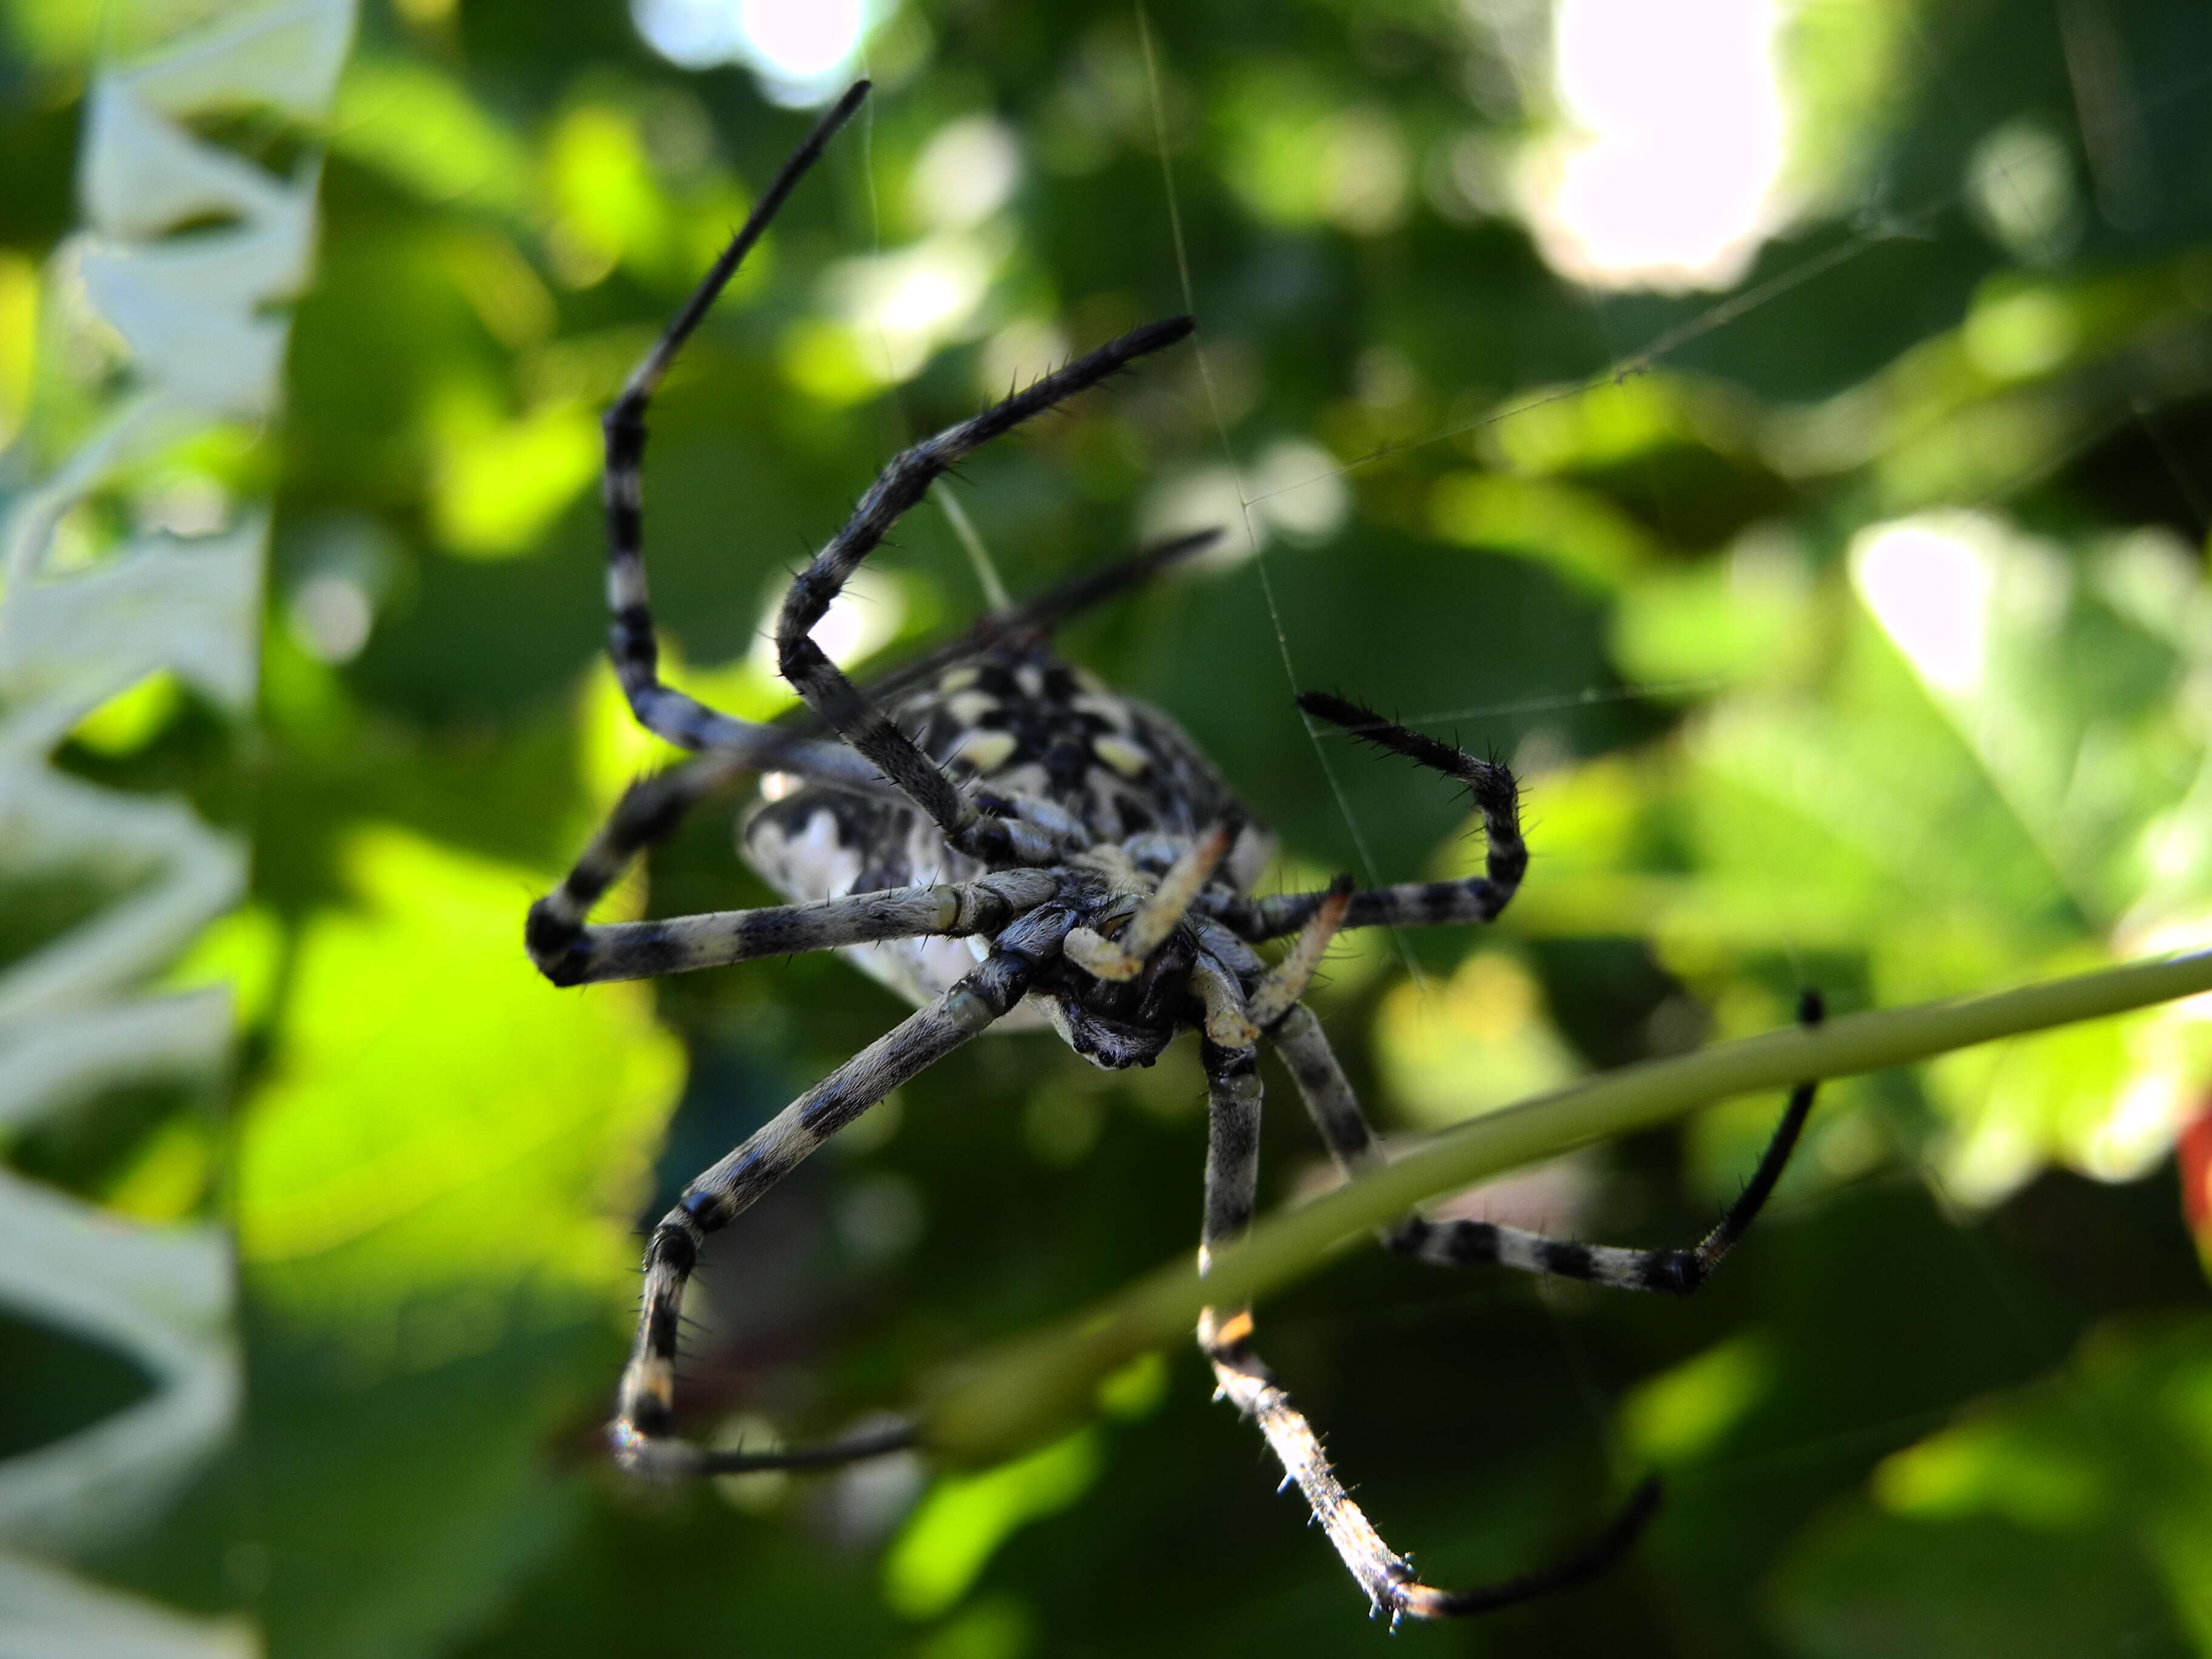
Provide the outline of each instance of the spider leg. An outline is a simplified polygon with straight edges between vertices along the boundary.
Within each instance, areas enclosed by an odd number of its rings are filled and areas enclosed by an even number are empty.
[[[1019,918],[1000,934],[988,959],[947,991],[840,1066],[694,1182],[654,1230],[646,1250],[643,1303],[637,1335],[620,1385],[617,1413],[609,1432],[617,1462],[634,1472],[665,1475],[730,1471],[775,1466],[741,1461],[746,1454],[711,1454],[672,1437],[674,1366],[682,1294],[708,1234],[726,1224],[824,1141],[921,1071],[976,1036],[1013,1008],[1054,954],[1073,918],[1063,908],[1044,907]],[[842,1461],[839,1453],[822,1449],[808,1454],[823,1462]],[[793,1457],[788,1451],[760,1456]]]
[[[631,784],[559,886],[530,907],[525,927],[526,946],[534,963],[558,983],[575,982],[562,976],[586,933],[586,917],[640,853],[671,836],[690,808],[708,796],[732,785],[756,770],[754,763],[735,752],[716,751]]]
[[[898,1423],[836,1441],[757,1453],[737,1450],[707,1450],[700,1452],[693,1467],[700,1474],[730,1474],[776,1471],[799,1472],[835,1468],[910,1449],[918,1443],[918,1433],[912,1424]]]
[[[1451,1266],[1498,1265],[1526,1272],[1583,1280],[1611,1288],[1687,1295],[1697,1291],[1751,1225],[1773,1191],[1811,1109],[1818,1085],[1809,1081],[1796,1086],[1751,1179],[1719,1224],[1693,1248],[1648,1249],[1587,1244],[1469,1218],[1437,1222],[1413,1216],[1382,1235],[1388,1248],[1431,1263]],[[1274,1027],[1271,1033],[1335,1163],[1349,1175],[1378,1167],[1383,1158],[1345,1074],[1313,1013],[1299,1004]],[[1819,994],[1808,990],[1800,1000],[1800,1024],[1818,1024],[1824,1012]]]
[[[1251,1348],[1255,1323],[1248,1308],[1223,1317],[1210,1307],[1201,1313],[1197,1340],[1212,1367],[1219,1393],[1254,1421],[1372,1607],[1393,1617],[1443,1618],[1474,1615],[1568,1588],[1597,1576],[1628,1551],[1658,1506],[1656,1482],[1644,1482],[1601,1536],[1571,1556],[1510,1580],[1459,1593],[1418,1583],[1412,1565],[1389,1547],[1340,1480],[1310,1422]],[[1244,1234],[1255,1206],[1261,1093],[1255,1047],[1226,1047],[1207,1041],[1201,1050],[1209,1087],[1209,1142],[1200,1272],[1208,1271],[1215,1249]]]
[[[1049,636],[1061,623],[1147,580],[1162,569],[1209,546],[1224,533],[1218,527],[1186,534],[1142,550],[1125,558],[1080,574],[1042,591],[1011,609],[985,616],[962,635],[891,670],[860,688],[863,696],[880,708],[915,686],[935,680],[945,670],[1013,641]],[[805,731],[820,728],[820,719],[810,708],[793,729]]]
[[[1059,889],[1059,878],[1043,871],[1020,869],[988,874],[969,883],[867,891],[811,903],[696,914],[659,920],[581,927],[566,949],[539,962],[540,969],[558,986],[653,977],[761,958],[832,949],[855,944],[917,938],[994,933],[1016,917],[1048,901]]]
[[[1018,821],[988,816],[832,663],[810,635],[855,568],[903,514],[921,501],[937,477],[981,445],[1189,333],[1194,325],[1187,316],[1149,325],[1100,347],[980,414],[910,447],[894,459],[860,501],[850,520],[794,580],[785,599],[777,626],[778,667],[805,702],[933,820],[954,848],[988,864],[1046,862],[1057,853],[1050,837]]]
[[[1233,815],[1217,821],[1178,858],[1128,918],[1118,938],[1109,939],[1085,925],[1072,930],[1065,945],[1069,959],[1096,977],[1117,981],[1134,978],[1144,968],[1149,957],[1183,920],[1198,895],[1233,846],[1243,829],[1242,818]]]
[[[1250,997],[1250,1014],[1254,1023],[1264,1030],[1278,1022],[1305,993],[1347,913],[1354,886],[1350,877],[1342,875],[1327,891],[1322,902],[1301,928],[1286,957],[1256,980]]]
[[[1411,731],[1355,704],[1327,694],[1305,692],[1297,698],[1298,707],[1310,715],[1345,727],[1355,737],[1401,754],[1467,785],[1484,820],[1487,844],[1485,875],[1449,882],[1401,884],[1353,892],[1342,924],[1344,927],[1490,922],[1510,901],[1526,871],[1528,854],[1519,829],[1518,784],[1509,769]],[[1330,896],[1325,891],[1250,899],[1215,900],[1208,908],[1247,939],[1263,939],[1297,931]]]
[[[796,185],[868,94],[871,83],[860,81],[824,115],[789,159],[668,329],[636,368],[603,421],[605,447],[604,494],[610,544],[608,578],[611,657],[634,715],[644,727],[681,748],[726,752],[757,768],[773,767],[819,779],[864,783],[880,781],[874,769],[842,744],[811,740],[784,729],[738,720],[660,683],[642,546],[642,467],[648,404],[679,351]]]

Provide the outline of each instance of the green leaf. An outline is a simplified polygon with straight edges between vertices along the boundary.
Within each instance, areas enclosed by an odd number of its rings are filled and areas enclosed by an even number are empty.
[[[361,831],[345,860],[361,908],[313,916],[300,939],[275,1075],[247,1106],[238,1170],[238,1226],[255,1328],[256,1455],[267,1485],[270,1638],[279,1651],[359,1656],[426,1652],[457,1621],[478,1613],[568,1524],[573,1478],[556,1472],[558,1441],[587,1435],[620,1361],[617,1326],[632,1301],[633,1226],[657,1129],[682,1077],[681,1058],[637,987],[558,993],[537,978],[520,948],[520,921],[534,877],[465,858],[393,830]]]

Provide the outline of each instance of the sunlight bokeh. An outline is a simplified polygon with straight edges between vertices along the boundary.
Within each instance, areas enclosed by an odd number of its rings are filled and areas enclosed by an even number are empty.
[[[1652,7],[1640,0],[1560,0],[1554,21],[1554,88],[1568,131],[1530,157],[1528,197],[1532,223],[1547,258],[1561,273],[1598,287],[1725,289],[1741,276],[1773,222],[1774,188],[1784,160],[1785,118],[1773,52],[1779,14],[1772,0],[1708,0],[1696,6]]]
[[[770,100],[803,108],[824,102],[848,81],[868,22],[864,0],[807,0],[801,5],[785,0],[634,0],[633,16],[641,33],[653,48],[676,64],[693,70],[738,62],[751,67]]]

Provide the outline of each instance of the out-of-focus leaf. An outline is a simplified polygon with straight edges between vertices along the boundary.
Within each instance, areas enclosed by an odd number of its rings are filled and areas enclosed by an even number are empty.
[[[1856,1503],[1809,1534],[1778,1582],[1777,1619],[1796,1651],[1828,1659],[1860,1655],[2067,1655],[2110,1650],[2197,1654],[2212,1648],[2212,1337],[2200,1323],[2117,1325],[2095,1333],[2057,1376],[1974,1408],[1954,1426],[1892,1456],[1875,1471],[1872,1503]]]
[[[619,1355],[612,1323],[629,1303],[631,1231],[658,1126],[682,1073],[675,1044],[653,1025],[644,993],[629,985],[561,994],[539,981],[519,947],[519,917],[538,876],[466,860],[392,830],[355,840],[347,860],[360,908],[312,918],[300,940],[282,1030],[283,1062],[250,1105],[238,1174],[238,1221],[247,1284],[263,1334],[255,1378],[270,1525],[271,1637],[285,1651],[362,1655],[423,1652],[456,1620],[478,1613],[558,1531],[568,1506],[551,1468],[556,1438],[593,1421]]]
[[[1834,635],[1817,695],[1782,684],[1802,672],[1780,656],[1686,732],[1687,768],[1594,769],[1589,780],[1537,784],[1553,848],[1583,892],[1531,891],[1522,914],[1539,927],[1620,929],[1656,936],[1664,961],[1717,997],[1745,957],[1842,952],[1863,959],[1876,1002],[1899,1003],[2212,938],[2212,872],[2203,808],[2212,797],[2212,747],[2189,698],[2212,672],[2212,647],[2168,619],[2212,617],[2212,588],[2177,546],[2142,542],[2069,552],[2025,537],[1988,515],[1952,513],[1871,526],[1853,543],[1854,602],[1833,593],[1796,625],[1800,641]],[[2191,1003],[1946,1058],[1926,1074],[1948,1129],[1939,1152],[1947,1180],[1959,1194],[1985,1203],[2014,1189],[2051,1158],[2110,1179],[2139,1174],[2165,1154],[2212,1061],[2212,1021]],[[1692,661],[1668,630],[1693,625],[1674,593],[1694,577],[1646,580],[1622,605],[1623,640],[1650,670]],[[1709,586],[1713,617],[1752,624],[1761,601]],[[1585,826],[1583,812],[1630,791]]]
[[[1385,997],[1376,1034],[1387,1086],[1387,1104],[1418,1127],[1432,1129],[1571,1081],[1578,1067],[1541,1006],[1541,988],[1524,966],[1506,952],[1493,950],[1470,953],[1443,984],[1399,983]]]
[[[189,1618],[149,1602],[91,1587],[58,1571],[18,1557],[0,1553],[0,1637],[12,1659],[106,1659],[110,1655],[136,1659],[252,1659],[261,1650],[252,1627],[243,1620],[204,1620]]]
[[[349,66],[340,85],[331,141],[335,150],[373,167],[396,182],[434,202],[471,199],[508,216],[523,213],[532,199],[531,159],[526,143],[450,76],[420,61],[364,52]]]
[[[596,477],[602,460],[599,423],[589,411],[571,404],[554,404],[529,411],[514,421],[469,417],[459,413],[443,422],[431,499],[433,525],[441,544],[453,551],[474,557],[499,557],[531,550],[550,522],[578,498]]]
[[[963,1596],[1006,1537],[1027,1522],[1062,1510],[1081,1496],[1099,1472],[1100,1446],[1097,1431],[1087,1429],[1000,1468],[977,1474],[943,1476],[917,1507],[884,1559],[886,1595],[895,1609],[912,1618],[931,1618],[946,1612]]]

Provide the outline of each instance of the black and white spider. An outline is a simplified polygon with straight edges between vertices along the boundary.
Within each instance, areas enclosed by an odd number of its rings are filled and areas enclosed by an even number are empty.
[[[1281,1054],[1332,1156],[1351,1175],[1380,1161],[1376,1141],[1316,1018],[1299,1000],[1335,933],[1349,927],[1490,922],[1511,897],[1527,865],[1512,774],[1329,696],[1301,696],[1301,709],[1467,785],[1486,825],[1486,873],[1463,880],[1251,897],[1272,842],[1173,721],[1058,660],[1047,642],[1054,623],[1210,538],[1184,538],[990,617],[966,637],[863,692],[809,637],[853,571],[942,473],[984,443],[1192,331],[1188,317],[1139,328],[896,457],[787,592],[775,634],[781,669],[817,722],[813,728],[740,722],[661,684],[642,560],[641,504],[645,408],[674,357],[794,185],[868,93],[865,82],[850,89],[801,144],[605,419],[612,658],[637,720],[698,758],[633,786],[564,882],[529,911],[526,945],[538,968],[561,986],[662,975],[800,951],[838,949],[919,1006],[916,1012],[838,1068],[690,1185],[647,1244],[641,1318],[610,1432],[617,1462],[643,1474],[684,1475],[835,1465],[913,1444],[910,1429],[769,1455],[709,1451],[673,1437],[673,1373],[682,1293],[708,1233],[727,1224],[830,1137],[937,1060],[987,1030],[1048,1021],[1079,1054],[1106,1069],[1149,1064],[1186,1029],[1200,1032],[1211,1125],[1200,1260],[1247,1230],[1255,1201],[1262,1041]],[[1628,1548],[1656,1506],[1656,1486],[1641,1486],[1601,1535],[1575,1555],[1504,1583],[1458,1594],[1421,1584],[1345,1492],[1306,1420],[1255,1353],[1249,1311],[1211,1310],[1198,1333],[1222,1393],[1255,1421],[1376,1610],[1426,1618],[1480,1613],[1591,1577]],[[1797,1089],[1751,1183],[1718,1226],[1693,1249],[1651,1251],[1583,1245],[1478,1221],[1407,1218],[1385,1235],[1389,1248],[1441,1265],[1496,1264],[1632,1290],[1692,1292],[1741,1236],[1771,1193],[1813,1102],[1808,1084]],[[793,905],[594,926],[587,915],[629,863],[708,794],[766,774],[742,832],[746,856]],[[1272,966],[1253,947],[1288,935],[1294,942]]]

